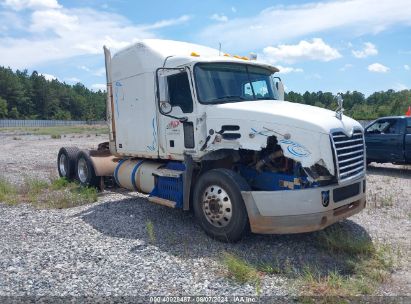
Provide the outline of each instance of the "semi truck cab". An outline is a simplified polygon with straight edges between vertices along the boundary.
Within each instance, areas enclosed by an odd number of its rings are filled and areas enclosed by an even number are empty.
[[[101,182],[106,176],[113,176],[118,186],[147,193],[149,201],[170,207],[192,210],[206,233],[215,238],[225,241],[238,241],[249,228],[256,233],[294,233],[320,230],[365,208],[365,150],[363,129],[359,123],[343,114],[342,104],[337,112],[285,101],[283,84],[276,74],[279,70],[274,66],[244,57],[227,55],[218,50],[190,43],[164,40],[142,40],[120,51],[112,57],[109,50],[105,48],[107,83],[107,119],[110,131],[108,144],[102,144],[98,150],[74,155],[58,153],[71,160],[75,169],[65,168],[64,172],[74,172],[72,178],[80,172],[91,172],[79,182],[86,184]]]

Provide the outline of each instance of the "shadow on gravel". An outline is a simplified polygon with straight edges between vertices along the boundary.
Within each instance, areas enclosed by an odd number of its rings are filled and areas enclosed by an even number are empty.
[[[368,167],[367,165],[367,174],[394,177],[406,179],[411,179],[411,166],[401,166],[399,165],[395,167],[385,167],[369,165]]]
[[[260,235],[250,234],[241,241],[235,244],[228,244],[213,240],[207,236],[197,224],[191,213],[156,205],[149,202],[144,198],[135,197],[96,205],[77,215],[99,232],[111,237],[135,240],[140,240],[141,244],[132,248],[130,252],[138,255],[147,250],[151,250],[149,245],[155,246],[161,251],[183,258],[211,258],[215,260],[221,260],[225,252],[233,254],[241,258],[258,269],[274,273],[281,272],[303,273],[306,267],[315,267],[325,273],[336,270],[343,271],[349,268],[346,259],[338,259],[318,243],[322,232],[288,235]],[[349,219],[332,226],[340,228],[344,231],[344,237],[350,238],[361,237],[371,244],[371,238],[363,228]]]

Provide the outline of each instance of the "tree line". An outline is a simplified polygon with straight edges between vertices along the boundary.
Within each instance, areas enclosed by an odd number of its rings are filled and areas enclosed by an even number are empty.
[[[0,118],[19,119],[44,119],[79,120],[101,120],[105,119],[105,101],[106,95],[103,91],[93,92],[80,83],[73,85],[66,84],[55,79],[50,81],[46,80],[44,76],[35,71],[29,75],[27,70],[15,72],[9,68],[0,67]]]
[[[80,83],[69,85],[56,79],[49,81],[42,75],[35,71],[29,75],[27,70],[15,72],[9,68],[0,67],[0,118],[21,119],[51,119],[74,120],[105,120],[105,107],[106,93],[101,91],[95,92],[90,90]],[[411,104],[411,90],[396,91],[388,90],[374,93],[367,97],[363,93],[356,91],[348,91],[343,94],[345,114],[357,119],[371,120],[382,116],[403,115]],[[329,92],[309,92],[301,93],[290,91],[285,96],[288,101],[321,107],[333,110],[337,109],[337,96]]]
[[[344,114],[359,120],[372,120],[378,118],[378,117],[404,115],[411,103],[411,90],[404,90],[396,92],[395,90],[389,89],[391,90],[375,92],[366,98],[363,93],[356,91],[348,91],[341,94],[344,101],[343,106],[345,110]],[[302,94],[291,91],[286,94],[285,99],[289,101],[311,105],[334,110],[337,108],[337,96],[329,92],[324,92],[320,91],[316,92],[306,92]]]

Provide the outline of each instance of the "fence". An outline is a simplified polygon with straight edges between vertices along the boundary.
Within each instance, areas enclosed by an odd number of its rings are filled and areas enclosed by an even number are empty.
[[[84,121],[62,120],[18,120],[0,119],[0,128],[11,127],[43,127],[62,126],[85,125],[102,125],[106,123],[105,121]]]

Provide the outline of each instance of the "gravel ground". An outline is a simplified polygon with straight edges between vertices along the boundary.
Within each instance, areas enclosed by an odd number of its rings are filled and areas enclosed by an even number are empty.
[[[106,191],[100,195],[97,203],[64,210],[37,210],[27,205],[9,206],[0,203],[0,295],[79,295],[94,296],[171,295],[256,295],[258,289],[252,284],[239,284],[226,278],[220,262],[224,252],[230,252],[243,257],[251,264],[289,259],[294,267],[302,269],[307,262],[315,263],[324,271],[336,269],[339,262],[318,251],[313,242],[316,233],[271,236],[251,235],[236,244],[225,244],[209,239],[195,222],[191,214],[149,203],[143,195],[136,193]],[[410,251],[411,191],[411,167],[388,165],[371,165],[368,174],[368,206],[365,211],[341,223],[353,233],[367,233],[373,240],[390,244],[402,254],[402,264],[393,274],[391,281],[381,287],[376,294],[383,295],[410,295],[411,285],[410,270],[411,262],[407,255]],[[105,140],[105,136],[69,135],[60,139],[52,139],[48,136],[19,136],[17,141],[12,134],[0,134],[0,161],[1,175],[14,183],[19,183],[27,176],[49,178],[56,175],[56,155],[60,147],[74,145],[84,148],[90,148]],[[286,295],[292,292],[291,281],[277,275],[264,275],[261,284],[261,295]],[[153,223],[155,239],[151,239],[147,232],[147,222]]]

